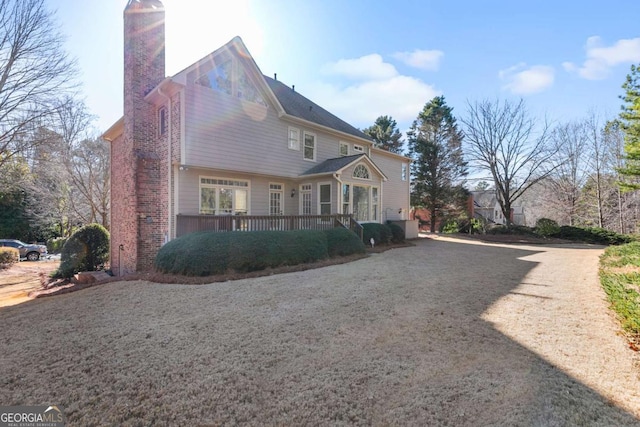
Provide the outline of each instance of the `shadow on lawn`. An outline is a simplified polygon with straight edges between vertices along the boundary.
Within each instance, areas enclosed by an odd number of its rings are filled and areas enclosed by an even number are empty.
[[[277,276],[199,286],[163,285],[141,282],[112,284],[57,298],[40,300],[0,311],[2,353],[8,355],[0,360],[0,401],[7,405],[46,403],[62,405],[72,424],[146,424],[165,421],[174,424],[233,424],[496,425],[639,425],[639,420],[482,320],[482,315],[494,303],[517,288],[537,263],[520,259],[538,252],[498,246],[481,246],[425,239],[412,248],[398,249],[347,264]]]

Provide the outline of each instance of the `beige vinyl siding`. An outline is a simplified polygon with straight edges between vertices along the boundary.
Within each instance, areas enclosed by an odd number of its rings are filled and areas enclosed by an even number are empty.
[[[339,142],[345,139],[308,125],[302,125],[294,121],[279,118],[274,106],[265,107],[261,105],[244,101],[220,92],[191,83],[185,89],[185,154],[182,163],[194,167],[212,168],[288,178],[295,178],[325,160],[339,157]],[[304,132],[313,133],[316,137],[316,162],[303,159],[303,142]],[[288,149],[288,128],[298,129],[301,147],[300,151]]]
[[[409,165],[408,160],[404,161],[400,158],[394,157],[372,150],[372,159],[375,163],[387,177],[388,179],[382,186],[382,203],[380,211],[382,220],[398,220],[402,218],[402,214],[398,213],[399,209],[405,209],[404,218],[408,219],[410,204],[410,178],[407,171],[407,181],[402,181],[401,176],[403,163]]]
[[[247,174],[196,168],[190,168],[179,172],[179,198],[180,214],[195,215],[199,214],[200,206],[200,177],[210,177],[228,179],[235,179],[249,181],[249,215],[269,215],[269,183],[280,183],[284,185],[283,191],[284,215],[298,215],[299,182],[286,180],[276,177],[266,177]],[[294,187],[296,191],[295,197],[291,197],[291,191]]]

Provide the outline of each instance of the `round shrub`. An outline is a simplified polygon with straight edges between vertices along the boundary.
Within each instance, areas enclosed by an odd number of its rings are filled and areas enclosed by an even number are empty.
[[[442,232],[446,234],[454,234],[459,232],[460,230],[460,225],[457,220],[453,220],[448,222],[442,227]]]
[[[0,247],[0,268],[6,268],[10,266],[19,261],[19,250],[15,248],[11,247]]]
[[[403,243],[405,240],[405,232],[403,228],[397,224],[389,222],[388,221],[387,225],[391,231],[392,235],[391,242],[394,243]]]
[[[91,224],[81,228],[70,237],[63,246],[61,254],[61,263],[59,269],[54,273],[54,277],[63,278],[70,278],[75,274],[82,271],[96,271],[103,267],[108,260],[109,254],[109,233],[104,227],[98,224]]]
[[[159,272],[192,276],[206,276],[231,272],[249,272],[274,267],[312,262],[328,258],[327,237],[323,231],[309,230],[298,230],[295,231],[211,232],[207,231],[188,234],[173,240],[163,246],[156,257],[155,265]]]
[[[543,237],[550,237],[555,235],[560,232],[560,227],[556,221],[546,218],[541,218],[536,221],[535,233]]]
[[[327,239],[328,253],[330,257],[345,256],[366,252],[364,244],[356,234],[345,228],[338,227],[324,231]]]
[[[374,245],[382,245],[387,244],[391,242],[392,236],[392,232],[390,228],[386,225],[377,223],[362,223],[363,231],[363,241],[365,245],[370,245],[371,239],[372,237],[374,240]]]

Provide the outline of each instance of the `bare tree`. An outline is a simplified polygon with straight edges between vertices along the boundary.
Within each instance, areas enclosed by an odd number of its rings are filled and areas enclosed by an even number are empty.
[[[0,168],[15,156],[42,144],[48,144],[50,140],[34,138],[34,130],[48,125],[57,109],[60,96],[73,90],[73,80],[76,75],[75,62],[69,59],[63,48],[63,38],[54,24],[52,13],[45,8],[44,0],[0,0]]]
[[[587,128],[585,122],[572,122],[556,127],[551,134],[551,142],[557,154],[557,168],[548,178],[542,182],[549,190],[547,200],[551,209],[557,210],[561,219],[560,222],[573,226],[578,222],[578,203],[580,199],[582,189],[588,177],[587,167],[589,156],[587,144]]]
[[[480,169],[489,172],[493,180],[501,210],[509,225],[511,224],[511,206],[517,200],[533,185],[550,174],[555,168],[550,166],[557,150],[549,145],[549,125],[545,122],[538,124],[528,113],[522,100],[517,103],[484,101],[468,104],[468,116],[461,120],[463,124],[466,144],[466,157]]]

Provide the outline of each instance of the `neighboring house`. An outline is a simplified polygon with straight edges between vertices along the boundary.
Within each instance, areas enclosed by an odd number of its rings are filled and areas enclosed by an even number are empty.
[[[299,228],[324,219],[302,220],[302,216],[351,214],[358,223],[406,219],[409,209],[409,159],[374,147],[369,137],[276,79],[263,75],[239,37],[172,77],[165,77],[164,56],[164,9],[160,0],[130,0],[124,12],[124,116],[103,135],[111,144],[111,250],[112,270],[117,274],[150,268],[161,245],[183,233],[204,227],[231,229],[253,229],[249,220],[253,216],[297,216],[269,223],[280,229]]]
[[[485,190],[483,191],[472,191],[471,193],[472,203],[470,203],[471,210],[470,215],[476,218],[482,218],[491,223],[500,224],[505,225],[507,221],[502,212],[495,190]],[[524,207],[520,205],[512,206],[511,213],[511,222],[516,225],[526,225],[526,221],[524,211]]]

